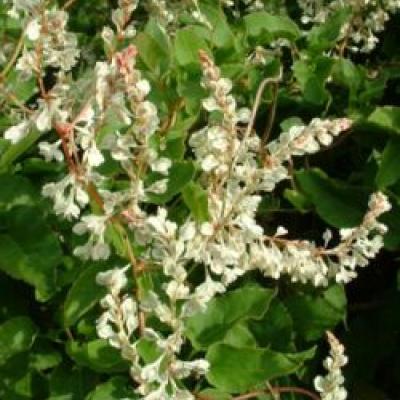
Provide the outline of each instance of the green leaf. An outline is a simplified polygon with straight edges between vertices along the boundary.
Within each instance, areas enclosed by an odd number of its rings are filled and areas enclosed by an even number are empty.
[[[3,173],[8,170],[14,161],[16,160],[32,146],[43,134],[43,133],[36,130],[33,130],[26,136],[17,143],[9,146],[5,152],[1,154],[0,161],[0,173]]]
[[[15,317],[4,322],[0,327],[0,365],[3,365],[8,359],[17,354],[29,350],[33,344],[38,332],[37,328],[31,320],[27,317]]]
[[[140,338],[137,344],[137,349],[138,353],[147,365],[148,364],[152,363],[158,359],[162,354],[162,352],[155,342],[144,338]]]
[[[254,337],[248,328],[244,323],[239,322],[231,328],[227,333],[223,341],[226,345],[227,344],[231,345],[235,347],[257,347],[257,343]]]
[[[291,350],[290,348],[292,343],[293,325],[293,320],[286,306],[279,300],[276,297],[272,302],[267,312],[260,321],[250,321],[249,326],[257,341],[260,346],[269,348],[278,351],[286,351]]]
[[[383,189],[396,183],[400,178],[400,137],[394,137],[389,140],[383,152],[381,161],[378,172],[376,178],[376,182],[379,188]]]
[[[182,66],[186,66],[191,64],[195,64],[199,65],[199,49],[207,50],[208,46],[204,37],[200,34],[201,30],[198,29],[199,27],[192,26],[181,29],[177,31],[175,39],[175,56],[178,64]]]
[[[347,302],[343,286],[337,285],[333,285],[328,289],[318,294],[313,295],[301,294],[297,294],[288,298],[285,302],[285,304],[293,319],[295,332],[308,341],[316,340],[322,337],[326,331],[332,329],[345,318]]]
[[[395,133],[400,133],[400,107],[390,106],[386,106],[382,107],[377,107],[372,114],[368,117],[368,122],[382,129]]]
[[[40,210],[34,207],[15,207],[12,212],[1,216],[1,222],[7,233],[5,234],[0,234],[0,269],[12,277],[23,281],[36,287],[36,297],[40,300],[44,301],[51,297],[57,289],[56,284],[56,268],[60,263],[62,253],[58,239],[44,220]]]
[[[68,354],[78,365],[87,367],[97,372],[116,372],[127,371],[129,368],[128,363],[122,359],[120,353],[117,349],[110,347],[107,341],[99,339],[81,344],[75,341],[71,341],[66,344],[66,350]]]
[[[122,400],[120,399],[129,400],[138,399],[138,396],[134,394],[131,383],[127,378],[119,377],[114,377],[105,383],[98,385],[95,390],[90,393],[84,400]]]
[[[182,193],[184,201],[190,210],[195,220],[199,222],[203,222],[207,221],[209,217],[208,210],[208,198],[207,193],[198,183],[191,182],[183,189]]]
[[[385,246],[388,250],[395,251],[400,248],[400,205],[398,204],[399,200],[398,202],[392,202],[392,208],[390,212],[383,215],[380,219],[388,228],[388,232],[385,234],[384,239]]]
[[[148,194],[150,202],[161,205],[167,202],[172,199],[175,195],[179,194],[185,187],[193,178],[195,171],[194,166],[192,162],[178,161],[174,162],[169,171],[168,176],[168,184],[166,192],[162,194]],[[149,183],[153,183],[160,179],[166,178],[162,175],[157,173],[158,174],[150,174]]]
[[[2,174],[0,177],[0,210],[10,210],[16,206],[23,206],[27,205],[32,206],[39,200],[39,196],[37,192],[29,180],[21,176],[17,175],[6,174]]]
[[[44,371],[55,367],[61,363],[62,359],[60,352],[56,351],[49,340],[39,338],[34,344],[29,353],[29,363],[31,367],[38,371]]]
[[[22,315],[28,315],[30,307],[30,297],[26,296],[25,288],[23,287],[15,280],[0,272],[0,322],[10,318]]]
[[[225,13],[221,9],[218,4],[200,4],[200,8],[202,12],[213,27],[213,29],[210,35],[210,40],[216,47],[223,48],[234,47],[235,37],[227,21]]]
[[[210,370],[207,376],[207,380],[218,389],[227,392],[233,393],[246,391],[263,382],[293,373],[301,367],[305,361],[314,356],[314,349],[299,353],[290,354],[280,353],[267,349],[248,347],[239,348],[223,343],[218,343],[211,346],[207,353],[206,358],[210,363]]]
[[[364,190],[360,188],[352,186],[346,183],[328,178],[321,170],[315,169],[309,170],[302,170],[296,173],[295,177],[299,186],[302,191],[314,205],[318,214],[324,221],[337,228],[352,227],[359,225],[364,215],[368,200],[368,193]]]
[[[357,67],[350,59],[341,58],[336,60],[332,71],[333,79],[336,82],[344,86],[349,88],[353,95],[360,87],[363,81],[363,76],[360,71]]]
[[[329,99],[330,94],[325,88],[325,84],[330,75],[334,61],[328,57],[320,56],[307,61],[303,60],[296,61],[293,65],[294,74],[304,94],[304,100],[316,105],[321,105]]]
[[[248,14],[244,19],[246,29],[249,36],[254,37],[260,36],[263,32],[267,32],[271,37],[272,39],[285,38],[293,41],[300,37],[300,31],[296,23],[289,18],[284,16],[273,15],[263,11]]]
[[[65,327],[69,327],[73,325],[93,307],[97,304],[102,297],[106,294],[106,289],[96,283],[96,277],[98,273],[109,267],[108,267],[103,264],[95,264],[86,268],[79,276],[70,289],[65,300],[63,318]]]
[[[347,22],[351,15],[352,11],[350,7],[344,7],[335,13],[331,15],[325,23],[318,25],[314,26],[309,33],[308,38],[309,44],[309,48],[314,52],[320,52],[327,49],[334,47],[341,34],[342,26]]]
[[[147,25],[145,32],[140,32],[135,39],[135,43],[138,49],[140,58],[151,71],[159,75],[167,71],[170,64],[171,55],[169,38],[154,20],[151,19]]]
[[[285,189],[284,193],[284,197],[298,210],[303,213],[310,211],[312,204],[307,197],[302,193],[296,190],[290,189]]]
[[[96,377],[89,370],[81,368],[75,366],[71,367],[67,365],[59,365],[52,373],[50,377],[49,387],[50,397],[46,400],[82,400],[94,386]]]
[[[7,77],[7,84],[11,89],[11,91],[17,98],[22,104],[31,98],[37,91],[37,86],[36,79],[32,77],[29,79],[24,78],[21,73],[16,70],[12,70]]]
[[[276,294],[275,290],[262,288],[258,286],[247,286],[228,293],[218,298],[214,299],[209,303],[205,312],[197,314],[189,319],[186,324],[186,333],[195,348],[201,349],[206,348],[211,344],[223,339],[227,333],[237,322],[252,319],[257,319],[262,317],[268,309],[270,303]]]
[[[156,140],[158,141],[159,151],[160,156],[163,156],[175,160],[179,161],[183,159],[186,149],[185,143],[189,130],[197,120],[197,116],[179,119],[173,126],[166,134],[167,135],[161,137],[157,135]]]

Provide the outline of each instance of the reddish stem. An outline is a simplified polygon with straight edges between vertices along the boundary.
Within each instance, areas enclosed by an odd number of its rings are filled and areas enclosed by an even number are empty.
[[[316,394],[308,390],[302,388],[294,387],[274,387],[270,389],[271,394],[295,393],[303,395],[313,400],[320,400],[320,397]],[[239,396],[234,398],[233,400],[246,400],[254,398],[258,396],[260,396],[268,392],[269,391],[257,391],[255,392],[254,392]]]

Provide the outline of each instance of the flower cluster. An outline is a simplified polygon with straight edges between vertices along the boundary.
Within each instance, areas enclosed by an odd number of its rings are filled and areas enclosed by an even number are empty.
[[[208,362],[202,359],[191,361],[182,361],[175,355],[180,352],[183,342],[183,328],[182,320],[165,304],[161,301],[155,293],[150,292],[147,297],[141,301],[139,311],[137,302],[131,297],[126,294],[121,295],[121,291],[126,287],[128,281],[125,274],[129,266],[122,268],[118,268],[98,274],[97,279],[98,284],[105,286],[109,293],[102,299],[101,304],[105,311],[97,321],[98,336],[109,341],[110,345],[120,350],[122,357],[131,363],[131,376],[139,385],[137,391],[143,396],[142,400],[156,400],[164,398],[193,400],[195,396],[180,387],[176,380],[185,378],[192,374],[205,374],[208,369]],[[158,354],[154,360],[146,364],[142,362],[138,348],[141,342],[137,330],[140,324],[140,313],[144,312],[153,313],[165,324],[169,324],[174,331],[168,337],[164,337],[150,327],[142,328],[143,339],[150,342],[154,342],[158,350]]]
[[[369,202],[369,210],[366,214],[363,221],[359,227],[350,229],[340,229],[341,242],[334,247],[328,248],[331,234],[328,230],[325,235],[325,247],[318,247],[313,243],[306,241],[292,241],[283,239],[281,235],[267,238],[270,243],[269,247],[260,246],[255,249],[259,252],[259,259],[260,265],[263,258],[269,260],[264,267],[260,267],[269,276],[278,277],[282,274],[289,274],[293,281],[299,281],[304,283],[308,281],[312,282],[315,286],[326,285],[329,279],[333,278],[339,283],[348,283],[357,276],[356,268],[368,265],[369,260],[375,257],[383,246],[383,240],[382,236],[386,231],[386,226],[377,221],[378,217],[390,209],[386,196],[379,192],[372,195]]]
[[[64,11],[55,9],[50,10],[44,9],[44,1],[28,2],[15,1],[14,7],[9,14],[18,18],[21,11],[25,12],[27,20],[27,24],[25,32],[32,48],[25,48],[24,51],[17,64],[17,69],[28,75],[36,74],[43,75],[43,68],[47,66],[57,67],[64,71],[69,71],[76,63],[79,56],[79,51],[77,48],[77,39],[76,35],[67,31],[68,14]]]
[[[344,347],[331,332],[327,332],[328,341],[330,346],[330,355],[324,362],[324,367],[328,372],[325,377],[317,376],[314,381],[314,385],[316,389],[320,394],[322,400],[345,400],[347,397],[347,392],[343,385],[344,381],[344,377],[341,369],[347,364],[348,360],[347,356],[344,353]]]
[[[119,350],[131,366],[130,373],[143,400],[193,400],[194,396],[184,386],[182,379],[206,374],[210,365],[204,358],[184,360],[185,324],[188,318],[205,310],[212,299],[226,291],[233,282],[250,271],[257,270],[272,280],[286,276],[294,282],[309,283],[315,286],[326,286],[331,281],[347,283],[356,277],[358,267],[365,267],[381,248],[386,227],[377,219],[391,207],[384,194],[378,192],[371,196],[366,214],[358,227],[338,231],[339,243],[332,247],[329,231],[324,236],[325,242],[322,247],[311,241],[287,239],[288,231],[280,226],[272,236],[256,217],[262,197],[273,192],[280,183],[291,178],[292,158],[315,153],[331,145],[336,138],[351,128],[353,122],[346,118],[313,119],[307,124],[295,125],[268,143],[253,130],[258,104],[257,95],[253,110],[239,106],[234,94],[232,81],[225,76],[207,51],[200,51],[201,85],[207,94],[201,105],[207,122],[190,133],[187,143],[197,169],[196,182],[207,196],[207,215],[200,220],[191,215],[173,219],[167,205],[155,207],[150,199],[167,192],[173,161],[165,156],[161,145],[164,135],[157,105],[151,101],[152,87],[145,74],[139,70],[138,49],[128,41],[137,33],[131,19],[139,4],[139,0],[120,0],[112,15],[113,27],[105,27],[101,34],[105,47],[106,59],[96,62],[81,99],[70,94],[83,82],[74,80],[68,72],[77,63],[76,37],[66,31],[67,13],[54,9],[47,11],[42,0],[14,0],[11,15],[23,15],[27,23],[26,35],[31,47],[26,48],[18,61],[18,68],[36,79],[41,97],[25,119],[5,132],[4,137],[13,143],[21,141],[34,127],[42,133],[52,131],[57,135],[56,140],[39,142],[39,152],[47,162],[66,162],[67,174],[58,181],[47,183],[43,188],[43,195],[54,201],[54,213],[74,222],[73,232],[79,236],[87,236],[87,242],[75,248],[74,254],[82,259],[108,260],[112,253],[109,227],[118,235],[130,264],[98,274],[97,282],[109,291],[101,301],[103,312],[97,322],[97,335]],[[343,400],[345,396],[340,368],[345,364],[343,349],[333,336],[329,335],[332,351],[326,365],[328,377],[317,377],[315,384],[325,400]],[[175,8],[163,1],[150,1],[146,5],[164,28],[173,22]],[[138,276],[144,271],[154,271],[160,279],[154,287],[142,289]],[[49,65],[57,67],[56,82],[49,90],[43,86],[43,71]],[[195,19],[208,27],[209,22],[202,12],[198,0],[193,0],[189,9]],[[310,0],[302,3],[306,15],[315,12],[314,18],[319,21],[326,19],[313,9]],[[152,345],[155,352],[151,360],[141,354],[140,348],[144,342]],[[117,170],[115,179],[101,170],[108,159]],[[263,8],[264,2],[249,0],[243,2],[249,11]],[[132,295],[126,290],[130,284],[127,273],[131,268],[134,278]],[[255,62],[263,63],[262,49],[258,48]],[[199,272],[195,285],[190,273],[195,268]],[[339,2],[333,1],[326,12],[330,13]],[[232,8],[234,1],[223,1],[225,6]],[[270,80],[276,83],[283,78],[281,74]],[[397,3],[391,2],[388,10],[395,10]]]
[[[377,34],[384,30],[385,24],[390,19],[390,14],[399,10],[400,4],[399,0],[350,0],[345,2],[341,0],[331,0],[327,1],[311,0],[297,0],[303,12],[302,23],[325,23],[329,16],[341,9],[347,7],[351,9],[352,15],[349,21],[342,29],[342,40],[351,42],[348,47],[352,52],[362,52],[366,53],[372,51],[376,46],[379,41]]]
[[[133,13],[137,8],[139,4],[139,0],[118,0],[118,7],[112,11],[112,21],[114,25],[114,29],[108,26],[103,27],[102,36],[107,49],[111,55],[115,53],[118,41],[125,39],[129,39],[133,38],[136,34],[136,30],[134,26],[131,22],[131,18]]]
[[[285,164],[292,157],[316,152],[322,146],[329,145],[334,137],[351,126],[347,119],[327,120],[314,120],[307,126],[297,126],[266,146],[266,162],[257,162],[260,140],[254,135],[242,137],[235,100],[230,93],[231,82],[223,78],[210,57],[201,52],[200,57],[204,73],[203,84],[212,95],[204,101],[204,109],[221,112],[220,123],[192,134],[196,139],[190,141],[195,153],[200,151],[199,146],[204,146],[208,149],[216,133],[221,132],[228,144],[234,145],[230,158],[222,158],[227,150],[215,148],[214,152],[227,167],[221,171],[203,168],[202,182],[207,186],[209,197],[209,221],[201,223],[193,221],[190,217],[180,226],[168,219],[167,209],[159,207],[156,215],[148,215],[142,208],[139,218],[131,220],[129,226],[134,232],[136,242],[145,249],[136,262],[162,269],[164,279],[163,294],[149,291],[137,299],[137,309],[145,314],[156,318],[170,330],[168,334],[157,331],[150,325],[143,328],[143,338],[154,343],[160,355],[150,363],[143,365],[136,351],[131,371],[133,377],[139,384],[138,390],[146,400],[166,396],[175,399],[182,398],[193,399],[190,393],[179,388],[176,380],[192,374],[205,373],[209,364],[203,359],[187,362],[178,359],[185,337],[184,329],[186,319],[207,307],[208,302],[244,273],[253,269],[261,270],[266,276],[277,279],[282,275],[289,275],[293,281],[310,282],[317,286],[327,284],[329,279],[340,281],[353,279],[355,266],[364,266],[367,259],[373,257],[382,243],[381,238],[384,228],[376,219],[390,207],[381,193],[372,196],[367,213],[362,224],[350,232],[341,231],[342,241],[334,248],[318,247],[309,241],[296,241],[283,239],[288,232],[281,226],[273,237],[265,236],[263,228],[256,222],[256,210],[261,199],[260,192],[272,191],[277,183],[289,175]],[[193,288],[190,283],[187,268],[194,263],[204,267],[205,280]],[[105,316],[99,320],[99,331],[104,332],[101,321],[110,320],[107,307]],[[108,329],[110,343],[114,344],[115,331]],[[129,349],[136,348],[138,341],[129,340]],[[121,338],[127,337],[122,328]],[[330,242],[326,234],[326,245]],[[203,142],[199,143],[202,134]]]

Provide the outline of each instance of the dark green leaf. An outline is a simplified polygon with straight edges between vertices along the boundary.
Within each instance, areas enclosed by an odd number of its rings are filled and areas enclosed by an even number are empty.
[[[288,310],[282,302],[275,298],[272,302],[267,312],[260,321],[250,321],[249,323],[250,329],[256,338],[259,345],[265,347],[278,351],[289,351],[292,342],[293,324],[292,318]]]
[[[389,140],[384,150],[378,172],[376,178],[376,182],[379,188],[382,189],[394,184],[400,179],[400,138],[394,137]]]
[[[137,36],[135,42],[138,48],[140,58],[141,58],[146,66],[153,72],[159,75],[168,70],[170,59],[170,44],[168,38],[154,21],[150,21],[145,32],[140,32]]]
[[[64,312],[63,316],[64,320],[64,326],[69,327],[73,325],[95,305],[104,296],[106,292],[104,288],[96,283],[96,275],[107,267],[102,264],[94,264],[83,270],[68,292],[64,305]]]
[[[120,377],[116,377],[111,379],[105,383],[98,385],[95,390],[88,395],[85,400],[122,400],[120,399],[128,400],[132,400],[140,398],[134,393],[131,383],[127,378]]]
[[[0,234],[0,269],[14,278],[19,279],[36,287],[36,296],[41,300],[45,300],[52,296],[56,290],[56,268],[60,262],[61,256],[62,255],[59,241],[43,219],[41,211],[33,207],[19,207],[13,209],[13,212],[5,215],[3,219],[3,225],[7,230],[7,234]]]
[[[81,344],[74,341],[67,342],[66,349],[68,354],[78,365],[92,369],[93,371],[102,372],[114,372],[127,371],[129,368],[128,363],[122,359],[120,353],[117,349],[110,347],[107,341],[101,339]]]
[[[207,44],[204,38],[200,33],[199,28],[194,26],[181,29],[177,31],[175,41],[175,54],[178,64],[182,66],[186,66],[192,64],[199,64],[199,49],[205,50],[208,48]]]
[[[296,181],[303,192],[314,205],[319,216],[328,223],[333,226],[338,228],[351,227],[358,225],[362,220],[368,201],[368,193],[364,190],[360,188],[352,186],[346,183],[328,178],[323,172],[315,168],[311,170],[303,170],[296,173]]]
[[[350,7],[341,8],[328,18],[328,20],[323,24],[314,26],[311,30],[308,38],[309,42],[309,46],[312,51],[319,52],[323,50],[329,49],[334,47],[336,43],[340,36],[342,30],[342,26],[347,22],[351,15],[352,11]]]
[[[80,368],[75,366],[72,368],[66,365],[61,365],[53,371],[50,377],[50,395],[48,400],[83,400],[95,383],[95,377],[89,370]]]
[[[312,295],[298,294],[290,297],[284,302],[289,311],[294,321],[294,330],[307,341],[311,341],[321,338],[327,330],[333,329],[341,321],[345,318],[346,308],[347,304],[346,297],[343,287],[339,285],[335,285],[320,294]]]
[[[4,174],[0,176],[0,210],[9,210],[16,206],[28,205],[30,206],[34,205],[39,200],[39,196],[37,192],[29,180],[19,175],[14,175]]]
[[[151,202],[157,204],[163,204],[167,202],[172,199],[175,195],[179,194],[185,187],[193,178],[195,170],[192,162],[187,162],[184,161],[180,162],[174,162],[168,173],[168,184],[167,191],[162,194],[149,194],[148,196]],[[153,183],[160,179],[164,179],[165,177],[159,174],[152,174],[149,179],[151,183]]]
[[[246,29],[249,36],[256,37],[260,35],[264,32],[268,33],[272,39],[285,38],[294,41],[300,36],[300,31],[297,25],[289,17],[273,15],[263,11],[252,13],[244,18]]]
[[[382,129],[389,131],[389,132],[400,133],[400,107],[390,106],[385,106],[383,107],[377,107],[372,114],[368,117],[368,122]]]
[[[228,293],[211,301],[208,305],[206,311],[198,314],[188,319],[186,326],[186,332],[193,345],[197,348],[206,348],[211,344],[223,339],[228,331],[239,321],[251,319],[257,319],[262,317],[268,309],[270,302],[276,294],[275,290],[262,288],[257,286],[247,286]]]
[[[211,345],[206,357],[210,364],[210,370],[207,376],[207,380],[213,385],[220,390],[232,393],[247,391],[256,385],[266,381],[293,373],[302,366],[305,361],[313,357],[314,353],[314,349],[299,353],[291,354],[279,353],[266,349],[248,347],[238,348],[222,343]]]
[[[17,354],[23,352],[28,351],[31,347],[35,339],[38,332],[37,328],[29,318],[25,317],[15,317],[3,323],[0,327],[0,365],[4,364],[8,359]]]
[[[182,193],[184,201],[190,210],[195,220],[199,222],[204,222],[208,220],[208,198],[207,193],[198,183],[191,182],[183,189]]]

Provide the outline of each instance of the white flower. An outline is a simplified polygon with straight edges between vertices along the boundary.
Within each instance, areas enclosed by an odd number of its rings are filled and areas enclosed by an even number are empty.
[[[104,157],[100,151],[95,144],[96,143],[92,143],[92,144],[86,152],[85,157],[90,167],[97,167],[104,163]]]
[[[149,84],[148,80],[142,79],[136,83],[136,88],[139,90],[140,94],[143,98],[147,96],[150,93],[151,89],[150,82]]]
[[[168,187],[168,179],[162,179],[155,182],[148,187],[147,186],[146,191],[156,194],[163,194],[167,191]]]
[[[41,26],[38,20],[38,19],[35,18],[29,22],[26,29],[26,33],[28,38],[33,41],[37,40],[40,36]]]
[[[54,210],[57,215],[64,215],[65,218],[69,219],[78,217],[80,213],[80,208],[86,206],[89,202],[89,198],[87,194],[80,186],[75,177],[71,175],[68,175],[58,182],[45,184],[42,190],[42,194],[46,197],[52,198],[54,202]]]
[[[87,215],[81,218],[81,221],[76,224],[73,228],[73,232],[78,235],[82,235],[88,232],[90,234],[88,242],[82,246],[78,246],[74,251],[75,255],[84,259],[103,260],[108,259],[111,253],[109,245],[106,243],[104,238],[108,216]]]
[[[177,360],[170,366],[175,376],[181,379],[185,378],[189,376],[193,373],[198,373],[196,374],[204,375],[208,372],[210,365],[208,361],[204,359],[199,359],[192,361],[185,361]]]
[[[202,168],[205,172],[209,172],[219,166],[219,164],[218,160],[214,155],[210,154],[201,162],[201,166]]]
[[[168,296],[173,300],[184,299],[189,295],[189,288],[183,283],[182,283],[175,281],[170,281],[166,286],[165,290]]]
[[[172,164],[172,162],[170,159],[163,157],[153,161],[151,165],[151,169],[155,172],[158,172],[164,175],[167,175],[170,168]]]
[[[30,122],[28,121],[24,121],[16,125],[11,127],[6,130],[4,134],[4,138],[12,142],[12,144],[16,144],[17,143],[28,135],[30,126]]]
[[[53,143],[45,142],[40,142],[38,145],[39,149],[39,153],[44,157],[46,162],[50,162],[50,161],[54,160],[58,162],[62,162],[64,158],[64,154],[63,153],[60,149],[61,139]]]
[[[204,222],[206,223],[202,223],[200,229],[201,234],[205,236],[212,236],[214,233],[214,228],[212,224],[208,222]]]
[[[126,271],[131,267],[128,265],[122,268],[115,268],[111,270],[105,272],[101,272],[97,274],[96,280],[97,284],[102,286],[106,286],[109,291],[116,297],[127,284]]]
[[[189,241],[193,240],[196,234],[196,226],[194,222],[189,221],[182,226],[181,227],[179,231],[179,237],[184,241]]]
[[[330,347],[330,355],[324,362],[324,367],[328,372],[325,377],[317,376],[314,381],[315,388],[321,395],[321,400],[345,400],[347,397],[347,392],[343,386],[344,382],[344,379],[341,368],[346,365],[348,360],[344,353],[344,347],[331,332],[327,332],[328,340]]]

